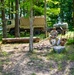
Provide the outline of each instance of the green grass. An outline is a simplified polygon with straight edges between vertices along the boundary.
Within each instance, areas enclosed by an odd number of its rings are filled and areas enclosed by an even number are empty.
[[[69,31],[66,35],[67,41],[67,45],[69,45],[74,44],[74,31]]]
[[[74,68],[71,68],[71,72],[70,70],[71,75],[74,75]]]
[[[74,38],[69,38],[67,41],[67,45],[69,45],[74,44]]]
[[[0,41],[2,41],[2,35],[0,35]]]
[[[6,37],[10,38],[14,38],[16,36],[8,34],[8,36]]]
[[[67,58],[69,60],[74,61],[74,53],[72,53],[68,55]]]
[[[63,53],[59,53],[61,54],[55,53],[54,52],[47,55],[47,57],[48,60],[53,60],[57,61],[64,60],[64,58],[67,56]]]
[[[8,56],[8,53],[4,51],[1,52],[2,56]]]
[[[35,37],[40,37],[42,39],[46,38],[45,37],[45,35],[43,34],[39,34],[41,35],[35,35]]]
[[[58,64],[58,69],[59,71],[62,70],[63,66],[62,68],[62,64]]]
[[[0,61],[0,65],[2,65],[4,63]]]
[[[47,54],[46,58],[49,60],[61,61],[66,60],[74,61],[74,44],[70,45],[66,45],[65,48],[66,46],[66,51],[63,52],[58,54],[59,53],[55,53],[53,50],[52,52]]]
[[[68,32],[64,35],[60,35],[57,37],[66,38],[67,40],[66,44],[69,45],[74,44],[74,31],[70,31]]]
[[[33,75],[37,75],[34,73],[30,74]]]

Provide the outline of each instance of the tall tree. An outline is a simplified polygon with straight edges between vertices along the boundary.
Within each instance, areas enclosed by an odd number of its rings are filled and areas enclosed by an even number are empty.
[[[61,22],[63,22],[64,18],[63,7],[63,0],[60,0],[60,14]]]
[[[46,15],[46,0],[44,0],[45,2],[44,10],[45,22],[45,35],[47,38],[47,26]]]
[[[3,38],[6,38],[7,37],[7,33],[6,24],[5,13],[4,0],[1,0],[2,6],[1,10],[2,12],[2,21],[3,25],[2,23],[3,29]]]
[[[9,14],[7,15],[9,15],[9,19],[11,19],[10,12],[10,7],[11,9],[10,4],[10,0],[8,0],[9,11],[8,9]]]
[[[31,3],[30,14],[30,38],[29,47],[29,51],[32,52],[33,52],[33,1],[31,0],[30,3]]]
[[[15,17],[15,37],[19,37],[20,36],[19,29],[19,0],[15,0],[15,12],[16,10]]]
[[[11,2],[11,19],[15,18],[14,17],[13,13],[12,12],[14,11],[14,7],[13,4],[14,4],[13,0]]]
[[[73,1],[73,27],[74,25],[74,0]]]

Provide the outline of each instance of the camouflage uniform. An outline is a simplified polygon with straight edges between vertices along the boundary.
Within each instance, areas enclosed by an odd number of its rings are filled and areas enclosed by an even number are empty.
[[[49,35],[49,40],[52,45],[56,45],[57,43],[58,38],[57,40],[58,32],[56,30],[52,30]]]
[[[55,30],[56,31],[52,30],[50,33],[50,38],[56,38],[58,36],[58,32]]]

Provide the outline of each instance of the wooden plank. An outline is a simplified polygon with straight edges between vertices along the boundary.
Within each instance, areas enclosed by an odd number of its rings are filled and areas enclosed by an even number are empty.
[[[29,43],[29,39],[31,38],[27,37],[24,37],[26,38],[2,38],[2,43]],[[33,37],[33,42],[39,42],[40,38],[36,37]]]

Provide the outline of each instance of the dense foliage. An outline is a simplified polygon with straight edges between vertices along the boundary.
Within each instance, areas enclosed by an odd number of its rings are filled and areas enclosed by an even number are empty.
[[[61,21],[69,22],[67,23],[72,24],[72,17],[73,19],[72,13],[73,9],[72,11],[73,7],[72,4],[72,0],[46,0],[47,2],[47,12],[46,10],[47,16],[47,21],[49,26],[54,24],[54,23],[58,22],[58,18],[60,15]],[[14,14],[16,13],[15,9],[14,5],[15,7],[15,0],[5,0],[4,5],[3,7],[1,3],[0,4],[0,9],[1,11],[1,7],[5,8],[6,14],[6,18],[14,18],[15,17]],[[23,16],[27,17],[31,15],[29,15],[30,13],[30,5],[31,7],[30,2],[29,0],[20,0],[19,4],[20,8],[19,10],[21,11],[19,11],[20,17]],[[33,2],[33,6],[34,16],[39,15],[44,15],[44,0],[34,0]],[[0,15],[1,17],[1,13]]]

